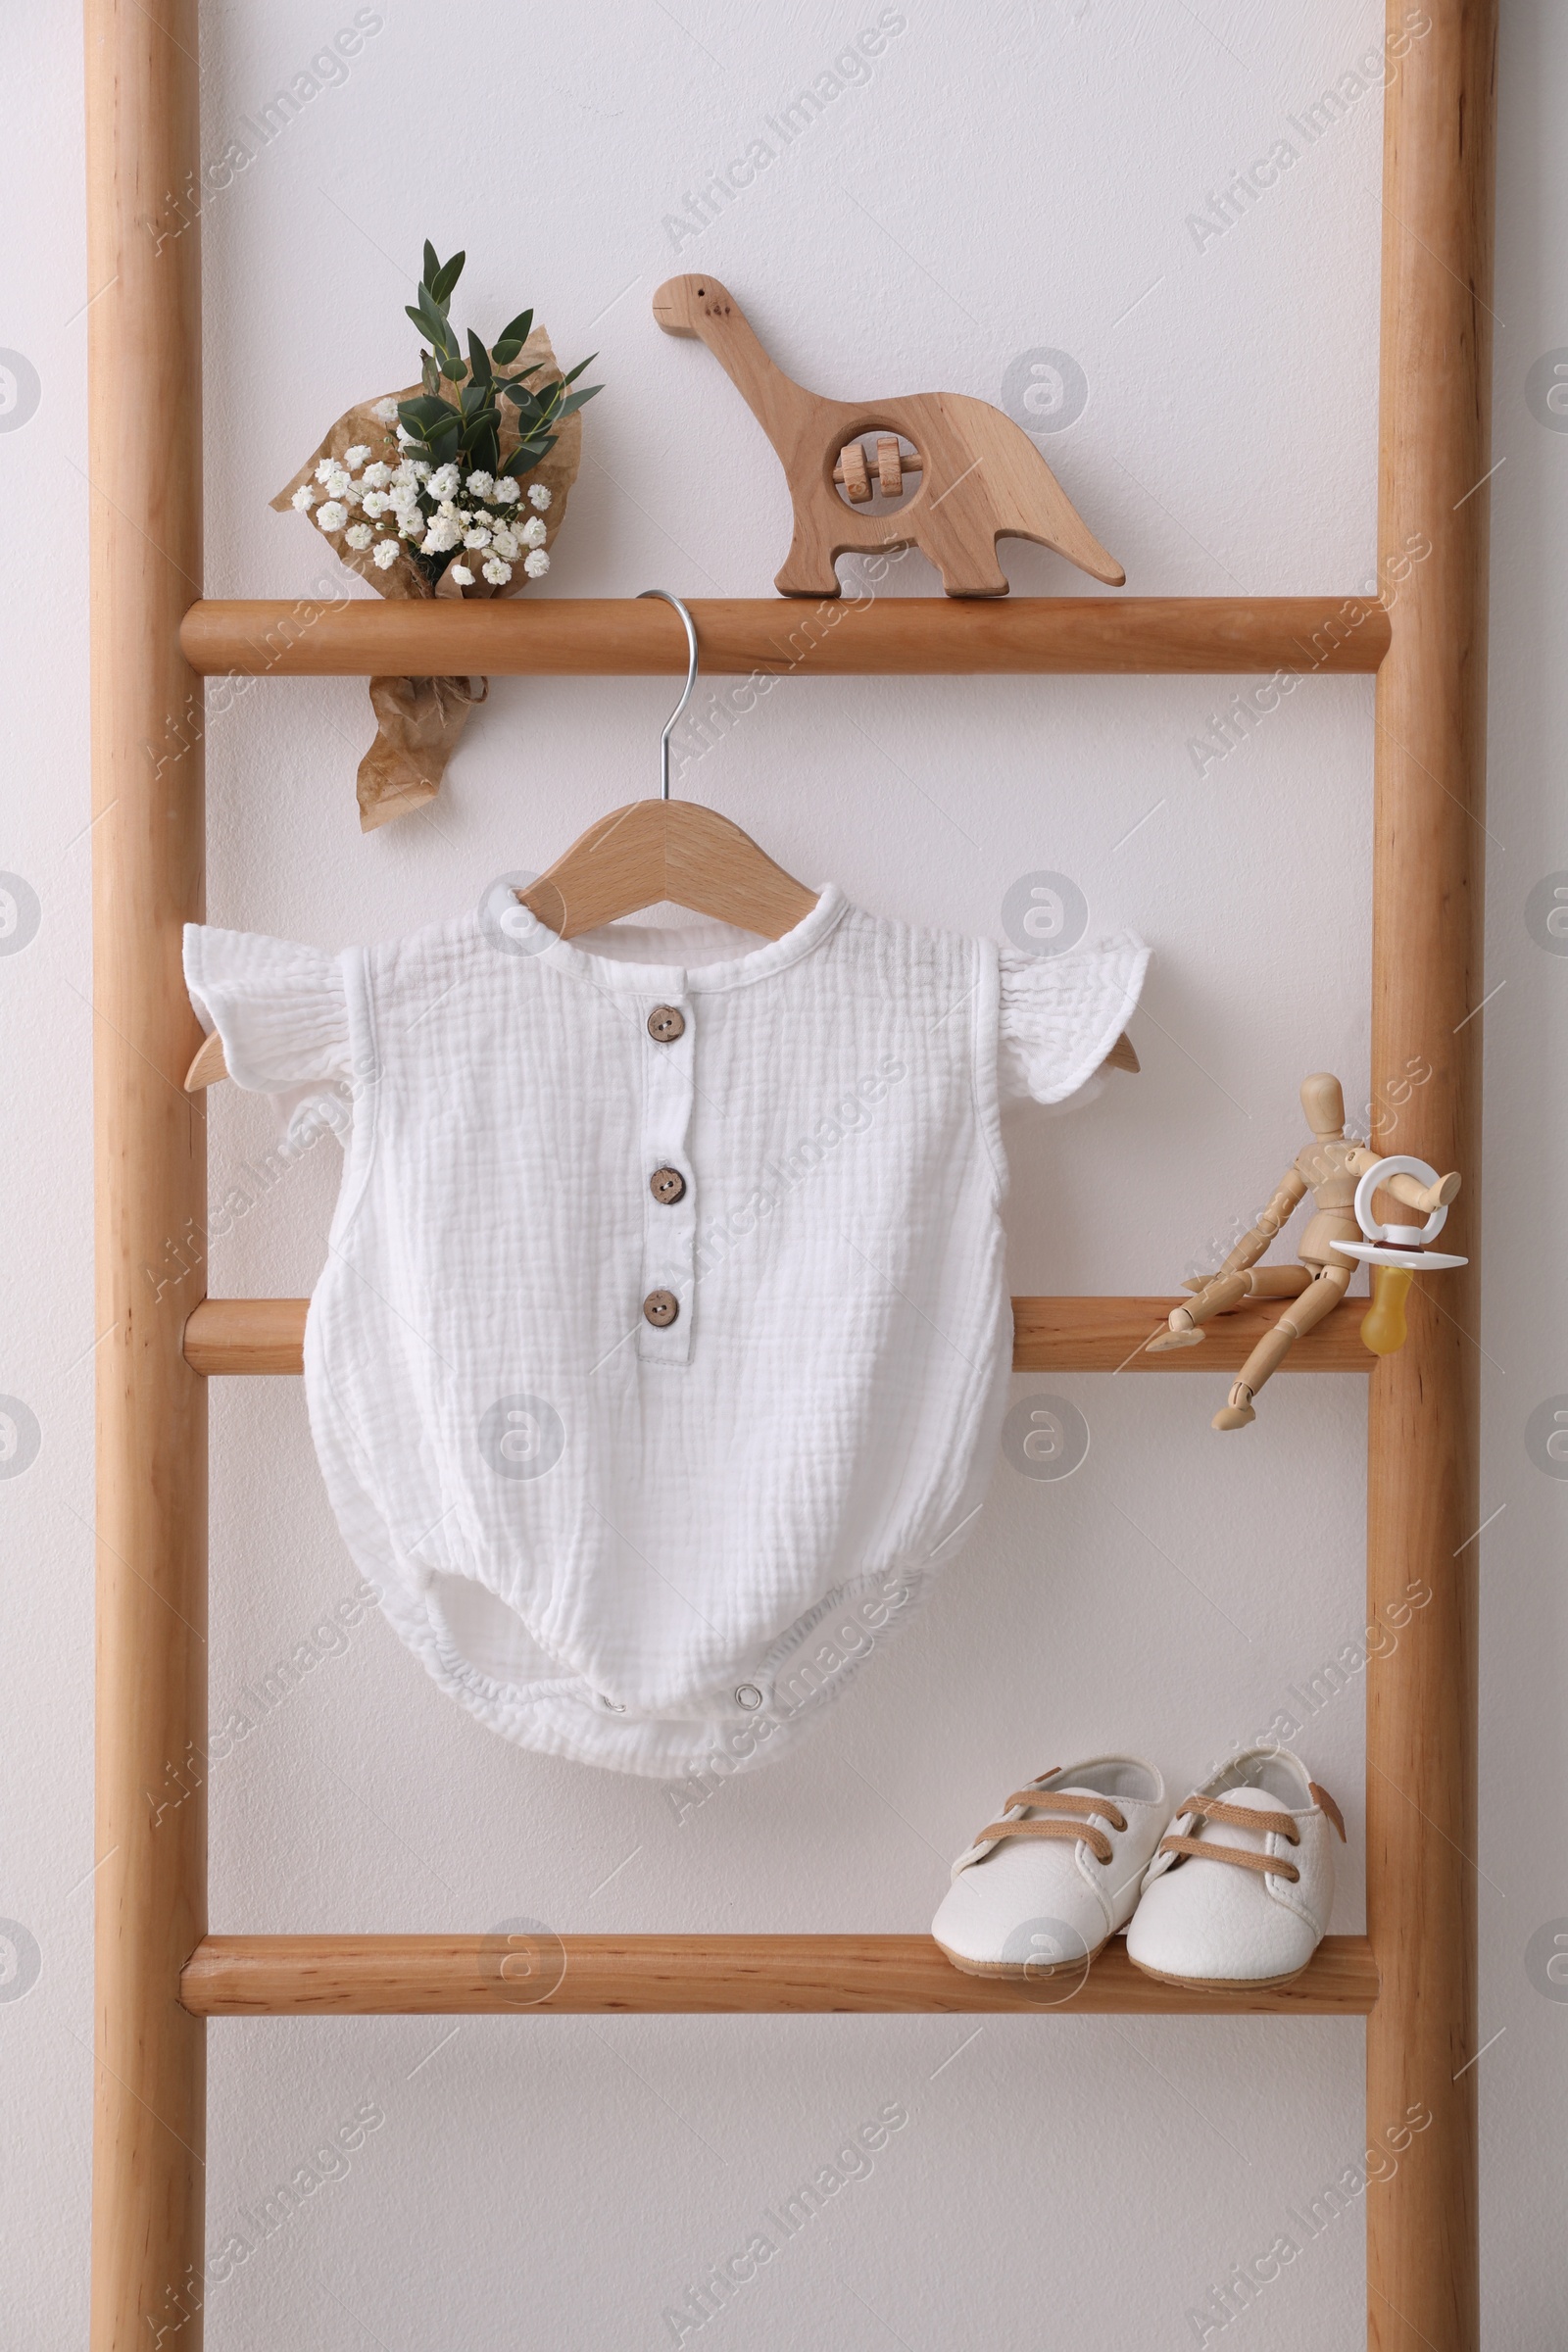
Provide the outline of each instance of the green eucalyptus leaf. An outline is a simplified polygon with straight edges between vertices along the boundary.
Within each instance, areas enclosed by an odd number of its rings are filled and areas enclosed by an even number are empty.
[[[431,291],[436,301],[445,307],[460,277],[466,262],[466,251],[459,251],[441,268],[431,286]]]
[[[508,364],[517,356],[526,340],[533,322],[533,310],[529,309],[519,314],[502,329],[493,347],[496,360],[503,365]]]
[[[505,476],[519,477],[537,466],[556,445],[556,436],[547,436],[520,445],[510,457],[502,470]]]
[[[580,363],[563,377],[564,385],[571,386],[599,355],[596,352]]]
[[[432,284],[439,273],[440,264],[433,244],[427,238],[424,243],[423,256],[422,282],[427,285]]]
[[[444,311],[432,300],[428,289],[421,287],[419,295],[420,320],[430,340],[441,351],[456,352],[457,344]]]

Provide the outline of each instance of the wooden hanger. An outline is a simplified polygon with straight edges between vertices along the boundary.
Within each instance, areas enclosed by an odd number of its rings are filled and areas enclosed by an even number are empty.
[[[625,805],[591,825],[537,881],[514,895],[547,927],[566,940],[666,901],[774,941],[799,925],[817,904],[818,895],[785,872],[733,821],[697,804],[671,801],[669,790],[669,748],[672,731],[692,699],[698,673],[699,650],[694,622],[684,603],[662,590],[641,592],[670,604],[686,630],[689,662],[685,690],[662,732],[660,796]],[[205,1040],[186,1073],[185,1090],[194,1093],[227,1075],[220,1038],[216,1032]],[[1130,1042],[1123,1034],[1106,1057],[1107,1065],[1135,1071],[1140,1067]]]
[[[817,903],[817,895],[784,871],[740,827],[711,809],[669,798],[669,740],[695,690],[700,656],[695,626],[686,605],[663,590],[641,592],[670,604],[686,629],[689,662],[685,688],[661,736],[661,796],[630,803],[590,827],[538,881],[516,895],[537,918],[564,939],[606,925],[666,900],[765,938],[778,939],[805,919]]]

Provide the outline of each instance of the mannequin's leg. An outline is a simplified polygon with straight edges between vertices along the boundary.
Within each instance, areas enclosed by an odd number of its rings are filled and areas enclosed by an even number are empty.
[[[1215,1315],[1229,1311],[1249,1298],[1297,1297],[1306,1290],[1313,1278],[1309,1270],[1302,1265],[1253,1269],[1226,1276],[1212,1278],[1198,1290],[1192,1299],[1170,1311],[1167,1331],[1157,1334],[1148,1345],[1148,1353],[1200,1345],[1204,1335],[1195,1327]]]
[[[1212,1427],[1219,1431],[1244,1427],[1255,1418],[1251,1399],[1284,1359],[1295,1340],[1310,1330],[1336,1306],[1347,1293],[1353,1266],[1330,1264],[1320,1270],[1295,1304],[1287,1308],[1264,1339],[1253,1348],[1233,1387],[1226,1406],[1214,1416]]]

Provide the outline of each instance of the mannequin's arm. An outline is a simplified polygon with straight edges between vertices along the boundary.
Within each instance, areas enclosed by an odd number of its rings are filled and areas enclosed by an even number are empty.
[[[1254,1224],[1229,1254],[1213,1279],[1248,1270],[1265,1253],[1305,1195],[1308,1188],[1304,1179],[1293,1163],[1282,1178],[1271,1200]]]
[[[1428,1216],[1437,1209],[1448,1206],[1461,1189],[1462,1177],[1455,1171],[1439,1178],[1433,1185],[1424,1187],[1406,1173],[1398,1172],[1387,1179],[1386,1189],[1404,1204]],[[1346,1165],[1358,1179],[1378,1165],[1383,1155],[1364,1147],[1359,1147],[1348,1155]]]

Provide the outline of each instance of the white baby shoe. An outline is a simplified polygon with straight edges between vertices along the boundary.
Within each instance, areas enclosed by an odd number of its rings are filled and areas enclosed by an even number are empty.
[[[1271,1746],[1243,1750],[1184,1803],[1150,1867],[1127,1939],[1128,1956],[1144,1972],[1165,1982],[1201,1988],[1282,1984],[1305,1968],[1326,1930],[1334,1892],[1330,1823],[1343,1841],[1347,1833],[1337,1804],[1290,1751]]]
[[[1144,1873],[1165,1823],[1167,1799],[1159,1771],[1136,1758],[1112,1755],[1048,1773],[1008,1796],[1002,1819],[991,1822],[953,1867],[952,1882],[933,1922],[934,1937],[956,1968],[977,1976],[1039,1978],[1085,1967],[1132,1914]]]

